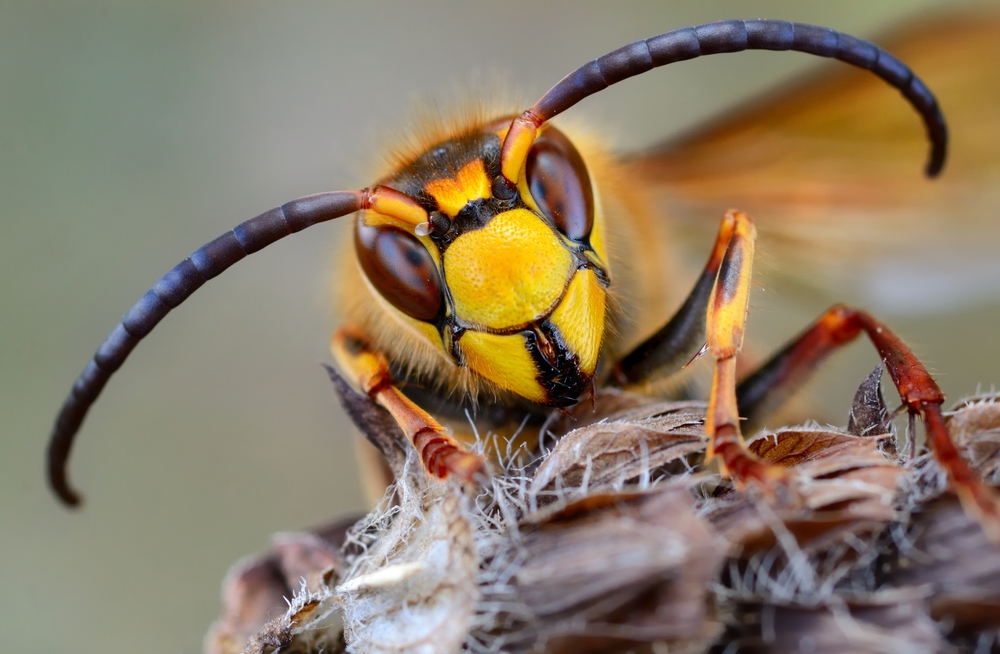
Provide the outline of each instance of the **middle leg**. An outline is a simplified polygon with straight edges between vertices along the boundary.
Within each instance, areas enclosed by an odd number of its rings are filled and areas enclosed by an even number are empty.
[[[941,467],[948,475],[952,488],[960,498],[967,513],[976,518],[993,541],[1000,542],[1000,503],[995,493],[976,476],[962,457],[950,436],[941,408],[945,397],[929,373],[912,352],[888,327],[866,312],[838,305],[828,310],[814,323],[758,370],[741,383],[737,391],[739,413],[757,419],[800,387],[822,361],[835,350],[865,333],[882,358],[906,410],[913,416],[920,416],[924,423],[927,441]]]

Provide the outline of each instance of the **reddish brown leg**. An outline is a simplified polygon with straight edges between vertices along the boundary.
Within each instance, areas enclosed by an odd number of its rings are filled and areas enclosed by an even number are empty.
[[[429,473],[443,479],[450,474],[471,482],[478,474],[485,474],[487,466],[484,458],[466,450],[446,432],[436,420],[400,392],[393,383],[387,361],[384,356],[370,348],[365,338],[349,328],[343,328],[334,333],[332,345],[332,350],[345,374],[376,402],[390,412],[414,447]]]
[[[706,324],[707,342],[701,353],[709,353],[716,360],[705,428],[709,441],[706,457],[709,461],[718,456],[722,474],[731,477],[740,487],[749,481],[755,481],[771,489],[787,480],[789,474],[786,469],[760,461],[747,450],[740,431],[736,392],[736,357],[742,347],[746,317],[756,233],[753,223],[744,213],[730,211],[726,219],[733,218],[732,232],[708,304]]]
[[[741,407],[752,410],[750,399],[764,396],[765,386],[777,396],[782,396],[795,387],[832,351],[853,340],[864,331],[881,356],[903,402],[910,414],[922,416],[928,442],[936,458],[947,474],[966,511],[980,522],[987,533],[995,540],[1000,541],[1000,507],[996,497],[971,470],[952,441],[945,425],[941,409],[944,395],[925,368],[902,341],[884,325],[868,313],[839,305],[831,308],[760,371],[741,384]]]

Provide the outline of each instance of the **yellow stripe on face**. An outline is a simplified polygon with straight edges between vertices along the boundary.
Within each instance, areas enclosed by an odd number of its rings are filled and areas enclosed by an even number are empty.
[[[588,269],[582,269],[576,273],[567,291],[566,295],[552,314],[550,320],[558,329],[570,351],[578,357],[581,369],[588,375],[593,374],[596,367],[604,329],[604,320],[606,305],[606,292],[594,272]]]
[[[537,381],[537,371],[533,360],[528,351],[526,339],[523,334],[499,335],[475,331],[466,331],[459,341],[467,365],[478,374],[506,389],[514,392],[534,402],[544,402],[547,396],[546,392]]]
[[[604,217],[599,192],[595,184],[593,185],[594,191],[594,218],[593,227],[589,239],[590,244],[594,251],[598,256],[605,271],[609,273],[609,259],[605,240],[604,225]]]
[[[527,209],[515,209],[496,215],[484,228],[462,234],[445,251],[444,263],[446,283],[451,292],[457,316],[462,321],[495,329],[501,329],[529,324],[544,315],[561,296],[569,279],[573,262],[571,255],[550,228]]]
[[[396,310],[397,315],[412,326],[417,331],[438,350],[447,357],[450,357],[442,342],[440,333],[434,325],[415,319]]]
[[[465,205],[472,200],[491,198],[491,184],[485,170],[482,160],[476,159],[465,166],[459,171],[455,178],[445,178],[433,181],[427,184],[425,189],[436,201],[441,211],[453,219]]]

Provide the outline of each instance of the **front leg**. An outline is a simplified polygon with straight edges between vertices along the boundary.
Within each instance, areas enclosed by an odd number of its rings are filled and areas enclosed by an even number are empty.
[[[755,481],[770,489],[787,483],[790,473],[784,468],[761,461],[747,449],[742,438],[736,390],[736,357],[742,348],[747,312],[756,230],[751,220],[744,213],[731,211],[726,215],[733,220],[732,232],[719,268],[707,307],[706,318],[706,343],[698,355],[709,353],[716,361],[706,417],[705,430],[709,438],[706,461],[719,456],[722,475],[731,477],[740,487],[749,481]]]
[[[477,477],[487,474],[487,465],[484,457],[467,451],[430,415],[405,396],[393,383],[386,358],[380,353],[372,349],[365,337],[350,327],[342,327],[335,332],[332,341],[332,350],[345,376],[391,414],[414,447],[428,473],[443,479],[452,474],[466,481],[475,481]]]
[[[639,385],[661,374],[673,374],[682,368],[705,342],[705,317],[718,273],[732,237],[736,221],[736,214],[728,211],[722,221],[710,256],[701,274],[684,303],[666,324],[614,364],[609,381],[614,386],[627,387]]]
[[[659,374],[676,372],[694,358],[709,351],[716,360],[705,431],[710,439],[708,457],[719,456],[723,474],[731,475],[738,485],[753,479],[769,487],[789,476],[785,469],[761,462],[746,449],[741,436],[736,396],[737,354],[742,346],[754,249],[755,229],[751,220],[742,212],[728,211],[722,220],[711,254],[697,282],[682,306],[670,321],[613,366],[610,383],[625,387],[641,384]]]

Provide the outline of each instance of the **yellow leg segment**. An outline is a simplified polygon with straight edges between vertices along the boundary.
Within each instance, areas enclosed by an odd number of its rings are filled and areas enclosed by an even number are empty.
[[[732,478],[739,487],[752,480],[770,488],[785,481],[789,475],[784,468],[762,462],[747,450],[740,431],[736,391],[736,357],[742,348],[748,303],[756,229],[745,213],[729,211],[723,224],[723,232],[728,231],[730,223],[732,231],[713,289],[707,312],[706,327],[707,344],[703,350],[716,359],[705,427],[709,440],[706,459],[711,460],[719,456],[722,475]]]
[[[443,479],[452,474],[469,482],[481,474],[486,474],[487,466],[484,458],[468,451],[455,441],[435,419],[405,396],[393,383],[387,361],[384,356],[371,348],[364,336],[348,327],[335,331],[331,345],[333,353],[346,377],[382,407],[389,411],[416,450],[428,473]]]

